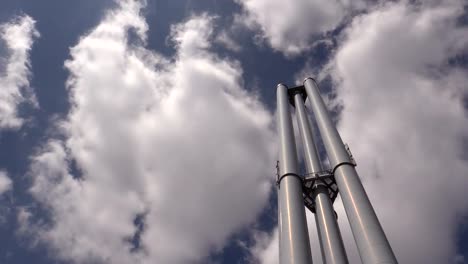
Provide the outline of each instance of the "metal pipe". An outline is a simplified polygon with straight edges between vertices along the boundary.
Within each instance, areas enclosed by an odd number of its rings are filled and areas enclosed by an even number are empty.
[[[322,255],[323,263],[328,264],[347,264],[348,261],[341,235],[336,219],[332,203],[328,194],[328,190],[323,183],[316,181],[314,195],[315,193],[315,215]],[[294,100],[300,133],[302,140],[304,151],[305,162],[308,173],[317,173],[323,171],[323,169],[313,137],[311,126],[308,118],[301,93],[295,93]]]
[[[347,264],[348,261],[345,249],[334,211],[332,203],[328,194],[328,189],[322,185],[318,185],[315,190],[315,203],[316,211],[315,216],[321,247],[323,259],[323,263],[328,264],[336,264],[340,263]]]
[[[280,264],[312,264],[312,259],[306,219],[302,191],[302,180],[298,173],[298,167],[295,142],[287,90],[285,85],[279,84],[277,88],[277,100],[278,130],[280,146],[279,151],[279,208],[280,212],[279,227],[279,236]]]
[[[313,138],[312,130],[307,116],[306,111],[304,104],[303,99],[300,93],[296,93],[294,96],[294,101],[296,110],[296,114],[298,119],[298,126],[302,140],[304,148],[304,154],[305,162],[308,173],[319,172],[323,170],[317,151],[315,142]]]
[[[335,177],[343,203],[361,259],[364,264],[387,263],[398,263],[389,243],[371,204],[347,151],[337,130],[330,117],[325,104],[320,94],[315,80],[311,78],[307,78],[304,82],[304,86],[317,122],[318,127],[328,155],[331,167],[333,169]]]

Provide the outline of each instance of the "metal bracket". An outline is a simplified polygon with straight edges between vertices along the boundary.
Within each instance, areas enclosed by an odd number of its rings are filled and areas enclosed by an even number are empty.
[[[339,192],[334,176],[330,170],[325,170],[327,171],[323,171],[316,173],[308,174],[307,173],[303,179],[303,192],[304,204],[311,212],[315,213],[315,197],[317,194],[317,190],[320,185],[326,188],[331,201],[333,204]]]
[[[279,189],[279,169],[280,171],[279,166],[279,160],[277,160],[276,167],[276,184],[278,187]]]
[[[303,86],[298,86],[290,88],[286,91],[288,91],[288,97],[289,101],[292,106],[295,106],[294,100],[294,96],[297,94],[300,94],[305,102],[307,97],[307,92],[306,94],[305,87]]]
[[[334,175],[334,172],[336,168],[343,164],[349,164],[353,166],[357,166],[356,162],[352,154],[348,145],[344,143],[344,146],[348,154],[349,158],[349,162],[345,162],[341,163],[336,167],[332,170],[327,170],[309,174],[301,175],[293,174],[302,180],[302,184],[304,204],[311,212],[315,213],[315,197],[318,193],[318,189],[325,187],[332,203],[336,200],[339,192]],[[280,182],[283,177],[291,174],[285,174],[280,177],[280,167],[279,160],[277,160],[276,167],[276,184],[279,189],[280,185]],[[321,188],[317,188],[321,186]]]
[[[355,166],[357,166],[357,164],[354,158],[348,145],[348,144],[345,143],[344,145],[345,149],[347,152],[351,163]]]
[[[276,170],[277,168],[276,177],[277,177],[276,184],[279,189],[280,187],[280,183],[283,178],[287,176],[292,176],[298,178],[302,183],[303,179],[303,176],[295,173],[286,173],[280,176],[279,171],[279,161],[277,161]]]
[[[321,189],[325,187],[333,204],[339,192],[332,170],[327,170],[315,173],[303,175],[292,174],[288,173],[280,177],[279,161],[277,161],[276,166],[276,184],[279,189],[281,179],[285,176],[296,176],[302,181],[302,185],[304,204],[311,212],[315,213],[315,197],[317,194],[317,189]]]
[[[343,161],[335,165],[333,169],[332,170],[332,174],[336,173],[335,172],[340,166],[345,165],[349,165],[355,167],[357,166],[357,164],[353,157],[353,156],[350,150],[348,145],[346,144],[344,144],[345,149],[348,155],[349,159],[348,161]]]

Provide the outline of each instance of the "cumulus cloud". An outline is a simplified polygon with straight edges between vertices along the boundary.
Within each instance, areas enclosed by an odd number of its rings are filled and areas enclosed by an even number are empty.
[[[263,38],[266,39],[273,49],[280,51],[289,56],[296,55],[311,48],[314,41],[322,36],[328,31],[332,30],[337,27],[346,15],[349,10],[356,8],[361,8],[365,6],[365,2],[361,1],[318,0],[296,0],[292,1],[270,0],[236,0],[243,8],[243,13],[238,21],[245,24],[252,29],[259,29]]]
[[[24,15],[16,18],[9,22],[0,25],[0,41],[2,41],[5,47],[5,51],[1,53],[0,58],[0,128],[11,129],[17,129],[23,124],[24,119],[18,115],[18,105],[22,103],[27,102],[37,105],[33,92],[29,85],[30,69],[29,53],[32,47],[34,39],[40,35],[35,28],[35,21],[30,16]]]
[[[468,45],[468,27],[458,23],[458,17],[462,15],[464,2],[455,0],[436,3],[432,2],[414,3],[404,1],[385,4],[367,14],[355,17],[343,34],[342,39],[328,69],[334,83],[335,104],[341,107],[338,128],[345,142],[349,144],[358,164],[357,169],[400,263],[452,263],[460,260],[456,254],[455,233],[461,217],[467,214],[468,205],[465,188],[468,184],[468,164],[465,145],[468,134],[468,123],[466,110],[462,103],[467,94],[467,70],[462,66],[451,63],[458,56],[466,54]],[[336,209],[340,216],[339,220],[352,264],[359,262],[343,209],[339,202]]]
[[[10,178],[9,178],[7,173],[5,172],[7,171],[0,170],[0,195],[8,191],[12,188],[12,182]]]
[[[360,164],[359,169],[396,253],[402,263],[449,263],[455,254],[455,230],[460,216],[466,213],[468,208],[464,188],[468,183],[466,176],[468,165],[463,147],[468,135],[468,122],[462,100],[466,94],[467,73],[466,69],[448,65],[449,59],[466,52],[468,45],[468,27],[457,25],[456,18],[463,13],[463,1],[447,1],[443,4],[414,7],[407,3],[391,4],[372,14],[358,18],[347,33],[347,39],[336,56],[335,77],[339,82],[337,88],[338,100],[343,104],[340,126],[343,136],[350,144]],[[411,230],[411,237],[403,230]],[[355,67],[358,63],[366,67]]]
[[[41,220],[35,224],[26,212],[29,228],[38,239],[50,247],[58,258],[78,263],[188,263],[200,261],[211,252],[221,249],[230,235],[252,223],[267,202],[271,185],[272,164],[275,159],[274,136],[271,128],[272,116],[254,95],[243,90],[242,71],[238,62],[218,57],[209,51],[212,36],[213,20],[209,15],[196,16],[171,28],[171,38],[177,50],[175,57],[167,58],[144,47],[148,26],[140,12],[143,6],[139,1],[120,1],[117,8],[108,12],[104,19],[71,49],[71,57],[65,64],[70,74],[67,84],[72,107],[66,119],[56,125],[63,131],[63,139],[52,138],[32,158],[30,173],[33,182],[30,192],[40,204],[50,212],[50,223],[46,224]]]

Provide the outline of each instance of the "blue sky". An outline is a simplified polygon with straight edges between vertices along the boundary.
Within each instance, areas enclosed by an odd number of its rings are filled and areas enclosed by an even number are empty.
[[[350,146],[358,164],[357,169],[400,263],[468,263],[468,204],[464,190],[468,183],[467,56],[468,47],[467,4],[463,1],[378,1],[326,0],[146,1],[127,0],[103,1],[3,1],[0,5],[0,179],[0,263],[277,263],[277,234],[275,172],[277,144],[275,122],[275,88],[280,81],[293,86],[309,76],[317,78],[343,138]],[[341,202],[338,198],[335,204],[350,263],[360,262]],[[313,215],[307,214],[314,262],[321,262]]]

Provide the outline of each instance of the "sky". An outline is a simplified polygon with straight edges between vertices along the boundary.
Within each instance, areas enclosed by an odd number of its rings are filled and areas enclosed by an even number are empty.
[[[468,263],[468,23],[468,2],[460,0],[371,1],[367,0],[173,0],[103,0],[61,1],[1,0],[0,10],[0,263],[84,263],[88,264],[115,263],[239,263],[278,264],[277,199],[275,177],[278,143],[276,127],[276,85],[281,82],[291,86],[300,85],[307,76],[316,78],[342,138],[349,145],[357,164],[357,170],[396,256],[400,263]],[[361,263],[339,196],[335,208],[350,263]],[[314,263],[322,263],[313,213],[306,213]],[[301,157],[301,142],[297,136],[298,153]],[[318,146],[326,164],[323,146]]]

